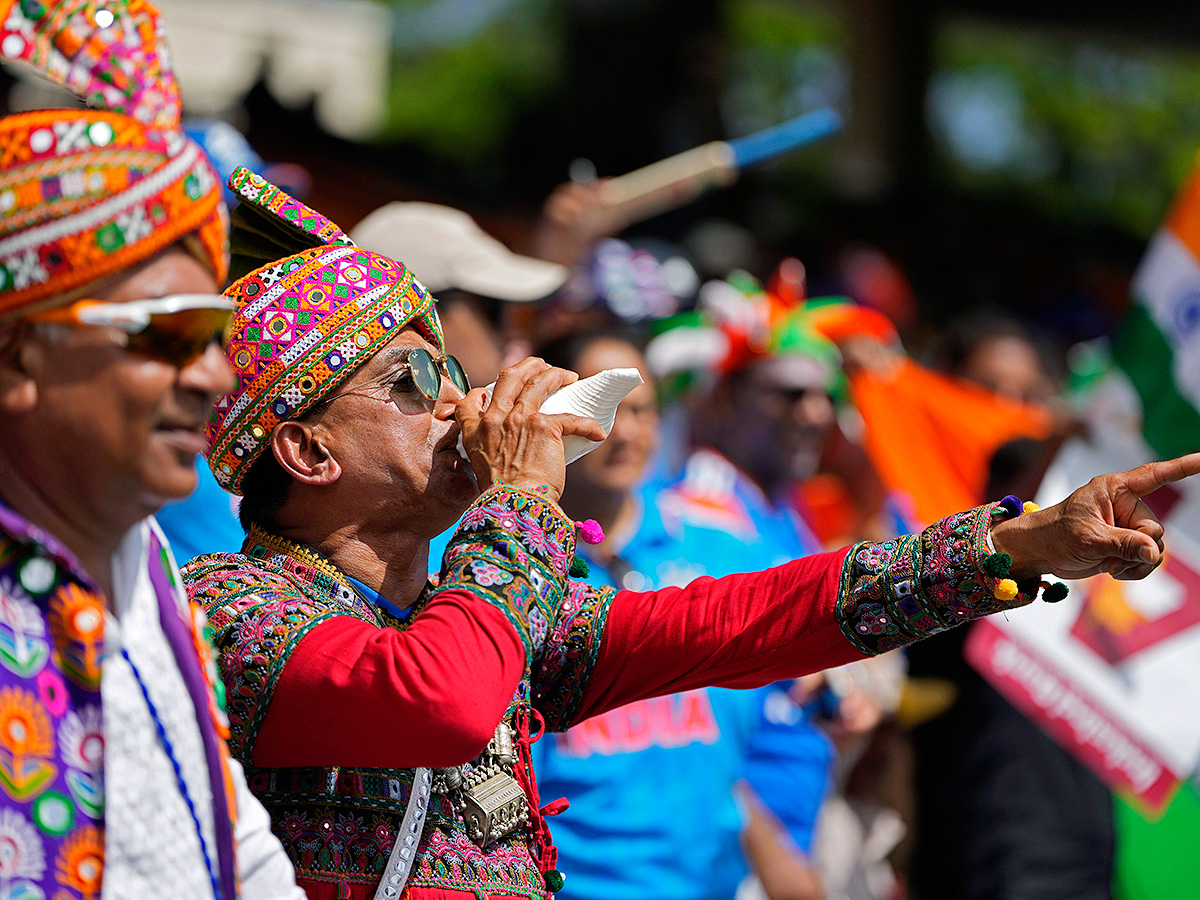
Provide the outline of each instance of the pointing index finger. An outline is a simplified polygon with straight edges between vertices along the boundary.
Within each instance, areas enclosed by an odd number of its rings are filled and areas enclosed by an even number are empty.
[[[1148,463],[1123,473],[1119,476],[1126,488],[1139,497],[1149,494],[1166,484],[1178,481],[1200,473],[1200,453],[1192,453],[1175,459]]]

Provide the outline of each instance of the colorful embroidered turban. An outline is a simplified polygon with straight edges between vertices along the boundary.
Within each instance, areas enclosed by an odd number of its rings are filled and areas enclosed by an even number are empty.
[[[42,110],[0,118],[0,314],[48,305],[47,301],[141,262],[185,236],[195,234],[217,281],[223,284],[226,271],[225,221],[219,182],[202,151],[179,130],[180,101],[155,9],[141,0],[108,0],[102,7],[93,0],[0,0],[0,52],[6,60],[26,63],[101,110]]]
[[[243,476],[266,447],[276,424],[302,416],[411,323],[441,350],[444,344],[433,298],[401,263],[356,247],[335,224],[247,169],[237,169],[228,184],[242,201],[232,215],[233,274],[239,278],[224,292],[236,302],[227,354],[238,380],[237,388],[218,402],[210,418],[208,460],[215,477],[225,489],[240,495]]]

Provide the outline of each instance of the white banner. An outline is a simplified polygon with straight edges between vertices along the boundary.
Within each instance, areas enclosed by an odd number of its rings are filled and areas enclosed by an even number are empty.
[[[1167,528],[1165,562],[1155,573],[1141,582],[1119,582],[1105,575],[1072,584],[1069,597],[1058,604],[1039,603],[977,624],[968,641],[968,660],[1004,695],[1115,789],[1139,798],[1149,811],[1163,808],[1180,782],[1196,775],[1200,759],[1200,478],[1162,488],[1146,500]],[[1153,457],[1120,410],[1128,404],[1118,377],[1113,377],[1101,399],[1106,413],[1094,418],[1093,440],[1074,439],[1063,447],[1044,480],[1037,502],[1044,506],[1060,500],[1095,475],[1130,468]]]

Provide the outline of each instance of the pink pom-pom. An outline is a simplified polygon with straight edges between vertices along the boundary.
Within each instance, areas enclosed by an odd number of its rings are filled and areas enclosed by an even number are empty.
[[[579,534],[581,539],[586,543],[590,545],[596,545],[601,543],[605,538],[604,532],[600,524],[591,518],[577,523],[579,528]]]

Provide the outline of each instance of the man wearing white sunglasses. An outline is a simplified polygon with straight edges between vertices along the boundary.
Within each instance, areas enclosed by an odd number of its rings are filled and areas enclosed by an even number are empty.
[[[302,900],[291,867],[225,746],[226,724],[203,620],[186,603],[168,546],[151,517],[164,502],[190,494],[209,410],[234,381],[222,349],[232,305],[218,293],[226,274],[225,216],[215,175],[201,152],[178,131],[178,95],[156,40],[157,13],[143,2],[0,3],[0,43],[6,57],[39,61],[50,72],[67,73],[91,101],[112,101],[110,111],[53,110],[22,113],[0,122],[0,467],[0,895],[32,898],[170,898]]]

